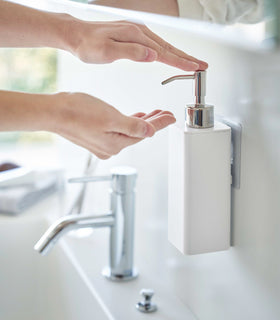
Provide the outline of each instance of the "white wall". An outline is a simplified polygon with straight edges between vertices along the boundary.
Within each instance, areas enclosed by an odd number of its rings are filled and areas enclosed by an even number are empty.
[[[215,104],[217,113],[239,121],[243,126],[241,186],[240,190],[233,190],[233,235],[234,245],[230,251],[193,256],[183,256],[167,242],[167,130],[160,132],[153,138],[125,150],[115,157],[99,164],[98,172],[105,172],[114,164],[128,164],[136,167],[139,171],[137,198],[137,209],[136,244],[140,242],[144,233],[160,232],[162,236],[162,245],[158,250],[166,251],[166,258],[173,268],[171,288],[191,309],[199,320],[275,320],[280,318],[279,292],[280,286],[280,252],[279,248],[280,204],[280,53],[266,54],[246,52],[202,39],[196,39],[183,32],[152,26],[153,30],[170,42],[189,53],[209,62],[208,85],[208,103]],[[126,114],[142,111],[148,112],[156,108],[171,109],[181,121],[184,116],[184,105],[193,101],[191,83],[181,82],[162,87],[160,82],[167,77],[183,72],[157,63],[147,64],[138,64],[126,61],[121,61],[108,65],[85,65],[67,53],[61,53],[59,66],[60,90],[83,91],[96,96],[110,103]],[[81,166],[80,160],[76,162],[77,167]]]

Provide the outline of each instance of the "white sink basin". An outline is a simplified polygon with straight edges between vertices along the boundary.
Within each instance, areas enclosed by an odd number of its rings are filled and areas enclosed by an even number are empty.
[[[0,217],[0,320],[59,320],[96,319],[101,320],[110,318],[103,310],[96,298],[94,293],[78,269],[71,262],[66,252],[62,249],[61,245],[57,245],[48,257],[42,257],[32,249],[35,243],[47,228],[47,222],[41,218],[11,217]]]

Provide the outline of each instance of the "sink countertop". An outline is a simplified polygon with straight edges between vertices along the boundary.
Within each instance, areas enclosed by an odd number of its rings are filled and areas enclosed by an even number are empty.
[[[109,281],[101,275],[101,271],[108,261],[109,245],[109,230],[96,229],[90,237],[86,238],[78,239],[70,235],[66,236],[62,241],[62,245],[70,252],[74,261],[77,260],[90,284],[98,293],[99,297],[106,306],[111,314],[113,319],[128,320],[147,319],[147,317],[154,319],[167,320],[196,320],[190,311],[173,293],[169,284],[170,280],[168,274],[169,260],[149,259],[154,250],[160,250],[161,241],[159,236],[157,241],[157,234],[153,235],[155,242],[151,242],[151,237],[146,233],[142,243],[146,248],[143,252],[147,252],[142,256],[139,255],[140,252],[135,252],[136,263],[135,264],[139,272],[138,278],[134,280],[126,282],[115,282]],[[158,311],[150,314],[145,314],[136,310],[135,304],[142,299],[138,292],[143,288],[151,288],[156,292],[152,300],[158,305]]]
[[[136,239],[135,242],[135,265],[139,272],[139,276],[136,280],[121,283],[108,281],[101,274],[102,269],[108,263],[109,245],[109,228],[101,229],[94,229],[91,235],[83,238],[79,238],[73,233],[65,236],[53,250],[58,250],[62,248],[66,253],[81,275],[81,281],[85,281],[87,285],[108,315],[108,319],[127,320],[147,319],[147,317],[154,319],[165,320],[194,320],[196,319],[187,306],[180,301],[175,295],[170,285],[172,280],[170,272],[169,272],[172,267],[172,262],[168,257],[168,245],[166,230],[161,226],[146,223],[145,226],[135,224]],[[12,216],[0,215],[0,223],[13,223],[16,219],[18,223],[41,219],[53,222],[60,216],[64,206],[61,196],[54,195],[34,206],[28,210],[17,216]],[[138,292],[143,288],[150,288],[154,289],[155,293],[153,300],[158,306],[158,311],[154,313],[146,314],[136,311],[135,304],[142,299]],[[48,259],[48,257],[42,257],[42,259]]]

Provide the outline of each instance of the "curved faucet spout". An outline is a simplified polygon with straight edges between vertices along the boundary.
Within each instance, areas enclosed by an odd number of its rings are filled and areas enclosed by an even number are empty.
[[[114,225],[115,220],[112,214],[98,215],[95,216],[93,215],[84,216],[80,214],[78,215],[70,215],[63,217],[59,219],[51,225],[36,244],[35,243],[34,249],[43,255],[46,255],[52,248],[60,238],[62,236],[66,233],[70,231],[75,229],[86,228],[91,228],[110,227]]]
[[[137,171],[133,168],[129,167],[117,167],[112,169],[111,175],[105,176],[84,177],[72,180],[72,182],[85,182],[107,180],[111,180],[110,197],[110,210],[108,214],[97,216],[85,216],[80,214],[74,215],[67,215],[55,221],[36,244],[33,248],[43,255],[47,254],[59,239],[66,233],[74,229],[89,228],[110,227],[109,267],[104,268],[103,275],[110,280],[115,281],[126,281],[131,280],[137,277],[138,273],[134,267],[133,259],[134,237],[135,194],[135,188],[137,175]]]

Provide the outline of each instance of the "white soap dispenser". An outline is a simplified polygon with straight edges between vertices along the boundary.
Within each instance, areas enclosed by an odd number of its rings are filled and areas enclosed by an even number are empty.
[[[178,79],[194,79],[195,97],[195,104],[187,105],[185,111],[185,125],[176,124],[170,127],[169,144],[168,219],[168,238],[171,243],[184,254],[195,254],[211,252],[229,249],[230,245],[230,201],[231,179],[230,169],[231,151],[231,129],[227,125],[214,121],[214,106],[205,104],[206,84],[206,71],[198,71],[191,75],[174,76],[162,82],[162,85]]]

